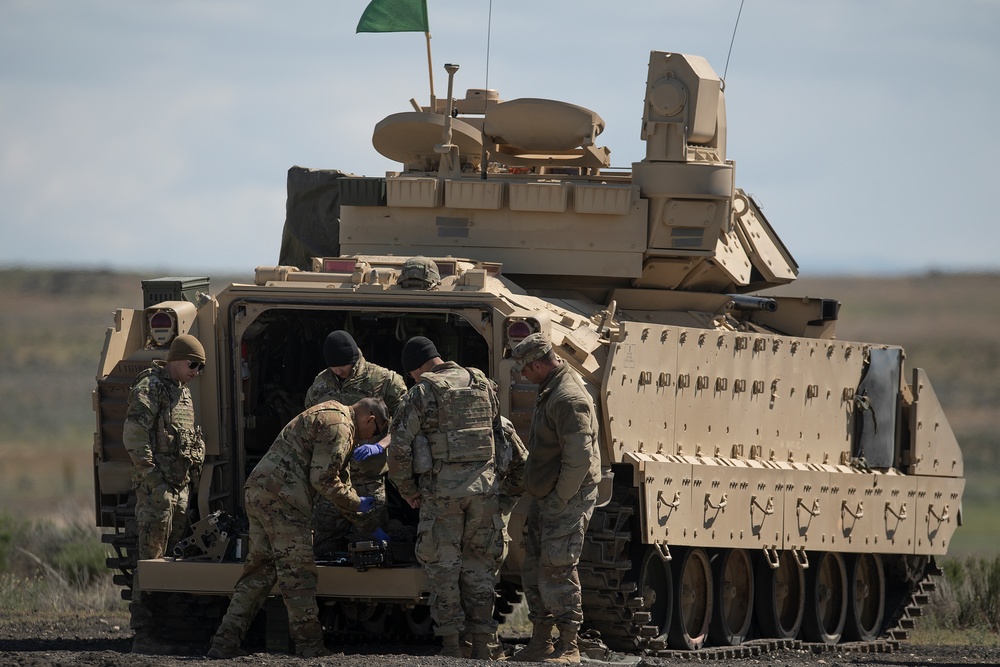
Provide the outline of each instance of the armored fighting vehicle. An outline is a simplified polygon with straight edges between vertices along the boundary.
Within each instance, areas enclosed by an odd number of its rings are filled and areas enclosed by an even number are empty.
[[[323,364],[322,343],[329,330],[347,329],[368,360],[399,371],[402,344],[413,335],[427,335],[447,359],[482,369],[497,383],[503,411],[527,440],[536,389],[514,369],[511,347],[534,331],[549,336],[558,355],[585,379],[600,414],[601,500],[590,524],[580,568],[587,624],[613,649],[651,654],[736,646],[761,638],[822,643],[897,641],[912,625],[960,518],[964,483],[961,451],[924,370],[906,370],[901,347],[837,339],[837,300],[759,294],[795,280],[799,268],[754,200],[734,184],[734,163],[726,155],[726,116],[721,80],[703,57],[655,51],[649,59],[640,129],[647,154],[628,168],[611,168],[610,151],[598,143],[605,122],[596,112],[564,102],[530,97],[503,101],[495,90],[471,89],[459,100],[451,94],[458,66],[448,65],[448,98],[386,117],[373,129],[374,148],[402,167],[381,177],[362,177],[331,170],[292,168],[280,265],[257,267],[253,284],[231,284],[212,296],[207,278],[163,278],[143,282],[144,307],[118,310],[105,341],[94,398],[98,427],[94,444],[97,520],[118,555],[109,559],[126,598],[139,589],[157,600],[164,627],[186,638],[210,634],[240,573],[246,538],[239,529],[243,481],[285,423],[302,409],[305,391]],[[170,558],[136,562],[127,455],[120,440],[126,397],[131,380],[183,332],[196,335],[207,349],[208,367],[192,388],[208,448],[205,466],[194,497],[194,532]],[[396,541],[357,544],[340,560],[320,563],[319,595],[327,631],[360,635],[429,634],[428,591],[420,569]],[[511,550],[497,585],[500,614],[519,598],[524,501],[510,517]],[[403,263],[415,255],[435,259],[441,282],[416,286],[398,284]],[[270,641],[281,635],[280,597],[259,622]],[[395,507],[394,520],[404,527],[414,519]]]

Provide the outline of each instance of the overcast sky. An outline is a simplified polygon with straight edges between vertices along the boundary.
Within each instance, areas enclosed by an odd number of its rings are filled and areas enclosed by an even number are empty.
[[[383,116],[410,109],[410,97],[426,104],[429,92],[425,42],[422,33],[354,34],[368,0],[0,0],[0,265],[105,267],[194,273],[249,272],[257,265],[276,263],[284,215],[286,170],[293,165],[379,175],[399,167],[371,149],[372,128]],[[730,158],[735,160],[737,185],[754,195],[806,275],[1000,269],[1000,222],[997,211],[1000,141],[1000,2],[990,0],[909,1],[891,0],[746,0],[725,76]],[[445,62],[459,63],[456,96],[468,88],[495,87],[502,98],[547,97],[585,106],[602,115],[608,127],[597,143],[610,147],[613,165],[626,166],[645,155],[639,136],[649,50],[675,51],[703,56],[723,75],[740,0],[655,1],[637,0],[493,0],[467,0],[428,0],[436,95],[446,97]]]

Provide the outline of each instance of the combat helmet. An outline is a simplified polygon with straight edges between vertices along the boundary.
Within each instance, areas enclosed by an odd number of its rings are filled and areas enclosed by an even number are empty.
[[[402,268],[397,284],[405,288],[412,288],[431,289],[441,283],[440,273],[437,265],[432,259],[422,256],[416,256],[406,260]]]

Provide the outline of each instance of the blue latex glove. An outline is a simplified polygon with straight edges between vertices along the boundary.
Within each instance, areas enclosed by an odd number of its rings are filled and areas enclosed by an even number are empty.
[[[360,503],[357,511],[364,513],[371,511],[375,505],[375,498],[370,496],[360,496]]]
[[[383,529],[379,527],[374,530],[371,535],[374,539],[381,540],[386,542],[390,542],[390,537]]]
[[[354,449],[353,459],[357,461],[362,461],[372,456],[381,455],[384,449],[379,443],[373,443],[371,444],[363,444]]]

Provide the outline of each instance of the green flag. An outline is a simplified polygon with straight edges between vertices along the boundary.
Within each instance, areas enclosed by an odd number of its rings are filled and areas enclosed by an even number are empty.
[[[429,27],[426,0],[372,0],[365,10],[357,26],[356,33],[367,32],[429,32]]]

